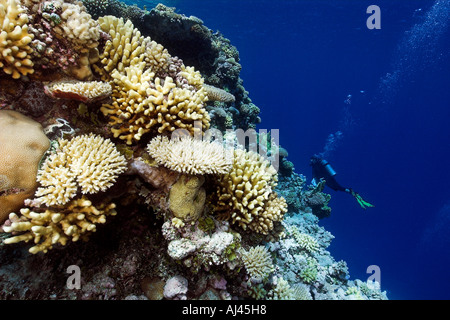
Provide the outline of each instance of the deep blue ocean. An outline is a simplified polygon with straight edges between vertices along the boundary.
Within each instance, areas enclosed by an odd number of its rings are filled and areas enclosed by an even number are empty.
[[[335,259],[347,261],[351,278],[365,281],[370,274],[366,273],[368,265],[378,265],[381,272],[381,287],[391,299],[450,299],[450,87],[450,0],[213,0],[159,1],[176,8],[178,13],[199,17],[209,29],[220,31],[240,51],[241,77],[252,101],[261,109],[261,129],[280,129],[280,143],[289,153],[288,159],[295,164],[295,171],[311,179],[310,157],[316,153],[325,153],[329,162],[338,173],[337,178],[342,185],[353,188],[376,207],[363,210],[349,194],[324,189],[331,194],[332,215],[319,223],[335,236],[329,250]],[[365,23],[371,15],[365,12],[370,4],[380,7],[380,29],[369,29]],[[126,1],[151,9],[157,2],[148,1]]]

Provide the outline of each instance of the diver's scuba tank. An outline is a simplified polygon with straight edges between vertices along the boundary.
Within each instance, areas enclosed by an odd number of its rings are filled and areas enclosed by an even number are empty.
[[[322,159],[320,162],[321,164],[329,175],[331,176],[335,176],[337,174],[336,172],[331,166],[325,159]]]

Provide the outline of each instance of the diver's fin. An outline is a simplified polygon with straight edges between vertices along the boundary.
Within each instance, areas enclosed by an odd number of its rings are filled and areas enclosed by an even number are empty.
[[[364,209],[366,209],[366,207],[373,207],[375,206],[371,204],[364,200],[358,193],[351,190],[351,193],[355,198],[358,202],[360,206]]]

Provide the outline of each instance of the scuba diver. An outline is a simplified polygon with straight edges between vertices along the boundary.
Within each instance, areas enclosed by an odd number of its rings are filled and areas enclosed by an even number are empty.
[[[342,187],[337,181],[335,177],[336,173],[329,163],[325,160],[316,155],[311,157],[310,162],[312,169],[313,181],[312,179],[313,186],[320,182],[321,179],[325,180],[325,184],[332,189],[336,191],[342,191],[351,194],[358,202],[360,206],[364,209],[367,207],[373,207],[375,206],[363,200],[361,196],[350,188]]]

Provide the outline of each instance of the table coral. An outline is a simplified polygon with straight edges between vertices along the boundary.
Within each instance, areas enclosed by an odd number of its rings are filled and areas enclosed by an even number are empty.
[[[44,87],[45,93],[50,96],[54,98],[59,98],[75,100],[87,103],[90,103],[104,99],[110,96],[112,92],[111,84],[99,81],[57,81],[48,84]]]
[[[112,203],[95,206],[84,195],[82,198],[73,200],[66,206],[60,206],[48,208],[43,212],[35,212],[26,207],[20,210],[20,216],[14,213],[9,214],[9,225],[2,226],[5,232],[22,233],[6,239],[3,243],[10,244],[23,241],[28,242],[31,240],[36,244],[29,249],[30,253],[46,252],[56,244],[66,245],[69,240],[77,241],[81,238],[85,238],[91,233],[96,231],[97,224],[106,222],[106,216],[110,216],[116,215],[115,204]]]
[[[33,63],[30,58],[32,51],[30,44],[34,36],[28,32],[28,17],[18,0],[0,0],[0,68],[6,73],[17,79],[22,75],[32,74],[34,72]]]
[[[59,139],[59,150],[48,157],[39,171],[37,179],[41,186],[38,189],[35,195],[40,202],[47,205],[62,205],[70,201],[77,193],[80,188],[83,194],[104,191],[113,185],[117,178],[126,168],[126,161],[124,156],[120,155],[115,146],[110,140],[97,135],[90,134],[76,137],[70,140]]]
[[[37,122],[15,111],[9,110],[0,110],[0,213],[0,222],[4,221],[10,212],[20,209],[23,205],[23,201],[32,195],[37,187],[36,177],[39,163],[44,154],[50,146],[49,141],[45,135],[42,126]]]
[[[221,144],[193,138],[189,136],[174,138],[170,140],[164,136],[157,136],[151,140],[147,147],[147,151],[150,155],[158,164],[178,172],[192,174],[226,174],[231,168],[231,152],[225,149]]]
[[[209,100],[212,101],[219,101],[228,103],[229,102],[234,102],[235,100],[235,96],[230,93],[222,89],[209,85],[204,84],[203,86],[205,89]]]

